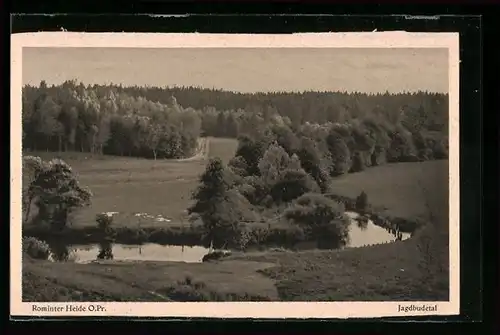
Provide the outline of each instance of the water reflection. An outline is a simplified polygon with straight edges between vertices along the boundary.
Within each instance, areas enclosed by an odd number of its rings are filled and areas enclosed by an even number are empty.
[[[103,241],[105,242],[101,242],[99,246],[99,252],[97,256],[97,259],[102,260],[110,260],[114,259],[112,247],[112,243],[109,241]]]
[[[60,262],[64,262],[68,261],[72,259],[72,251],[68,246],[63,243],[57,242],[51,242],[53,243],[49,243],[49,244],[51,251],[50,258],[54,261]]]
[[[162,245],[151,243],[140,245],[130,245],[116,244],[109,242],[104,242],[99,244],[85,245],[73,245],[68,247],[75,252],[75,261],[79,263],[86,263],[99,260],[134,261],[167,261],[197,263],[202,262],[203,256],[208,253],[208,249],[200,246],[189,247],[187,246]]]
[[[374,224],[371,220],[354,212],[346,212],[347,216],[351,219],[351,223],[349,230],[349,242],[346,247],[358,247],[377,244],[387,243],[404,240],[410,237],[410,233],[404,233],[395,228],[384,228]]]
[[[359,228],[364,231],[368,228],[368,224],[369,220],[367,217],[363,216],[360,216],[355,219],[354,220]]]
[[[139,261],[165,261],[199,263],[208,252],[208,248],[197,246],[192,247],[172,245],[162,245],[151,243],[140,245],[129,245],[113,243],[112,239],[104,239],[101,243],[88,245],[66,245],[60,242],[51,244],[51,260],[60,262],[73,261],[81,263],[86,263],[98,260]],[[402,232],[396,227],[389,227],[385,228],[375,224],[368,218],[353,212],[345,212],[351,221],[349,228],[349,238],[345,246],[335,244],[331,238],[321,238],[317,241],[302,242],[294,246],[294,249],[301,250],[320,248],[326,248],[330,249],[356,247],[400,241],[409,238],[411,234]],[[324,237],[333,235],[325,231]]]

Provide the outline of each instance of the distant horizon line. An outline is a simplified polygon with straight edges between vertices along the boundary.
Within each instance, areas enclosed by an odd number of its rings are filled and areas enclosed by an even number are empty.
[[[449,91],[435,91],[419,89],[420,90],[404,90],[395,92],[387,91],[371,92],[351,90],[339,91],[341,90],[332,91],[310,90],[292,91],[294,90],[286,91],[241,91],[221,88],[198,86],[194,85],[188,86],[176,86],[178,85],[170,86],[167,85],[163,86],[151,85],[147,84],[141,85],[125,85],[123,84],[110,82],[106,83],[95,83],[89,84],[77,79],[71,80],[66,80],[57,84],[48,82],[42,79],[37,85],[28,83],[22,85],[23,88],[27,86],[38,88],[40,88],[42,82],[45,81],[48,87],[55,87],[63,85],[64,83],[73,81],[76,82],[76,87],[82,84],[86,87],[97,86],[113,86],[125,88],[131,88],[135,87],[142,88],[153,88],[166,90],[173,89],[196,89],[244,95],[271,94],[294,94],[317,93],[331,93],[354,94],[377,95],[383,95],[387,94],[391,95],[408,94],[417,94],[419,93],[449,95]]]

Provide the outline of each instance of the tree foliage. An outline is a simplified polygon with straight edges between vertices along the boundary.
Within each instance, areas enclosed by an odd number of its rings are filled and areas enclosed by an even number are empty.
[[[30,219],[30,210],[33,204],[37,207],[38,211],[34,221],[50,223],[53,228],[61,229],[65,227],[68,223],[69,216],[75,209],[89,205],[92,194],[89,189],[80,185],[77,176],[69,165],[60,159],[54,159],[48,162],[44,162],[38,157],[27,156],[23,159],[25,167],[31,168],[26,172],[32,176],[27,178],[28,182],[25,188],[23,204],[25,204],[25,223]],[[32,173],[28,172],[30,169]]]
[[[357,211],[362,212],[366,210],[368,206],[368,197],[367,195],[363,190],[356,198],[355,206]]]
[[[206,240],[217,249],[229,245],[239,244],[242,236],[240,229],[241,223],[252,219],[251,207],[247,199],[234,189],[232,189],[233,183],[229,180],[229,174],[219,158],[215,158],[210,160],[205,171],[200,178],[200,184],[197,190],[193,194],[193,199],[196,202],[187,210],[191,214],[197,214],[202,219],[206,234]]]
[[[318,248],[337,248],[345,245],[348,241],[348,234],[350,221],[344,214],[344,206],[320,194],[309,193],[303,195],[296,200],[293,205],[285,211],[285,217],[302,227],[307,235],[313,235],[318,242]]]
[[[168,88],[108,85],[86,85],[71,80],[57,86],[48,86],[42,82],[39,87],[27,86],[23,87],[23,145],[26,150],[75,150],[101,154],[126,155],[153,158],[176,158],[190,155],[196,147],[199,135],[240,138],[240,146],[236,155],[245,158],[250,176],[258,173],[257,163],[269,145],[275,140],[289,155],[303,151],[304,156],[312,153],[309,146],[303,147],[303,137],[314,140],[323,160],[327,160],[327,173],[334,176],[351,171],[358,171],[370,166],[383,164],[386,160],[393,162],[421,159],[443,159],[447,157],[448,105],[447,95],[424,92],[392,94],[373,94],[334,92],[313,92],[291,93],[279,92],[246,94],[189,87]],[[325,169],[321,169],[314,177],[321,187]],[[310,173],[309,168],[302,162],[303,168]]]
[[[197,140],[201,132],[202,121],[198,110],[180,107],[172,96],[165,104],[146,99],[142,96],[132,96],[117,87],[95,85],[91,86],[77,85],[75,81],[67,81],[61,85],[49,87],[42,85],[38,87],[28,86],[23,87],[23,146],[25,150],[39,150],[62,151],[74,150],[96,154],[124,155],[151,158],[177,158],[191,155],[197,146]]]

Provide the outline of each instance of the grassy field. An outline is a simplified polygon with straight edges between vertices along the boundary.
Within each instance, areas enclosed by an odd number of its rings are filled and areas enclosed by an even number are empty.
[[[259,252],[235,255],[220,262],[199,264],[159,262],[125,263],[112,262],[99,264],[51,263],[43,261],[25,261],[23,265],[23,301],[171,301],[245,300],[324,301],[383,301],[448,300],[448,278],[444,275],[435,279],[435,286],[423,281],[417,265],[419,256],[412,240],[389,244],[349,249],[341,251]]]
[[[434,214],[441,216],[441,220],[447,221],[448,213],[448,160],[443,160],[414,163],[404,163],[390,164],[369,168],[362,172],[344,175],[333,180],[332,185],[332,194],[355,198],[363,191],[367,192],[369,204],[381,208],[381,212],[391,216],[406,218],[426,217],[430,206]]]
[[[143,262],[131,264],[122,263],[92,264],[87,265],[72,263],[52,263],[45,261],[35,261],[27,259],[23,262],[23,301],[146,301],[233,300],[278,300],[278,294],[273,280],[256,271],[274,265],[261,262],[245,261],[227,261],[216,265],[206,263],[200,264],[156,262]]]
[[[132,158],[101,156],[90,157],[88,153],[56,153],[36,152],[28,154],[47,159],[59,156],[63,159],[78,173],[81,184],[89,187],[94,194],[91,207],[80,210],[74,217],[73,224],[75,228],[89,225],[94,226],[96,214],[104,212],[119,212],[114,219],[115,225],[134,227],[138,226],[167,225],[167,221],[157,221],[142,217],[134,216],[138,213],[146,213],[156,217],[160,215],[164,218],[171,220],[171,224],[177,224],[185,216],[184,212],[191,202],[191,193],[197,188],[199,175],[204,171],[208,157],[219,157],[226,163],[233,157],[238,142],[234,139],[208,138],[208,144],[205,151],[198,157],[182,160],[149,160],[138,158]]]
[[[257,261],[276,264],[274,266],[258,271],[274,279],[280,299],[290,301],[387,301],[426,300],[448,300],[448,280],[447,273],[435,278],[433,283],[423,282],[418,263],[420,256],[415,244],[415,240],[409,240],[380,245],[334,251],[322,251],[318,250],[298,252],[279,252],[271,253],[267,252],[235,256],[234,259],[239,259],[243,261]]]
[[[433,277],[432,283],[423,279],[419,263],[422,257],[416,246],[416,238],[405,241],[374,246],[333,251],[273,251],[236,254],[222,261],[208,264],[162,263],[111,263],[85,265],[68,263],[53,263],[27,260],[23,264],[23,296],[25,301],[108,301],[269,300],[337,300],[385,301],[406,300],[448,300],[448,271]],[[391,164],[335,179],[333,183],[333,193],[355,198],[364,189],[371,204],[382,207],[392,215],[402,217],[422,217],[432,211],[437,224],[448,225],[447,160],[431,162]],[[160,173],[148,172],[146,165],[154,162],[130,163],[135,188],[121,185],[132,193],[124,194],[118,183],[109,183],[100,164],[93,163],[79,168],[82,178],[97,185],[108,182],[108,188],[96,189],[95,193],[110,205],[117,204],[116,211],[123,210],[154,213],[156,207],[164,216],[187,207],[185,200],[175,200],[179,195],[180,181],[164,171],[171,171],[177,177],[191,175],[191,187],[196,187],[194,171],[202,172],[202,161],[188,163],[181,168],[180,163],[161,162]],[[235,146],[226,140],[214,140],[210,152],[228,152]],[[104,162],[107,170],[123,168],[113,176],[120,175],[122,181],[128,172],[118,161]],[[148,183],[139,182],[152,177],[162,188],[147,189]],[[163,194],[166,200],[172,198],[172,204],[158,199]],[[114,210],[104,206],[93,212]],[[174,185],[168,192],[163,190],[169,183]],[[91,181],[100,177],[99,182]]]

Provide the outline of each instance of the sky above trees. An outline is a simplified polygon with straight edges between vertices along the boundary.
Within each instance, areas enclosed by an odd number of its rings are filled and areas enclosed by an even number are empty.
[[[367,93],[413,91],[448,92],[448,49],[348,49],[344,48],[328,49],[274,48],[230,49],[226,48],[202,49],[173,48],[165,49],[121,48],[23,48],[23,84],[38,85],[42,79],[49,84],[59,84],[67,80],[76,79],[87,84],[106,84],[112,82],[116,84],[146,86],[195,86],[243,92],[300,91],[308,90],[321,91],[358,91]]]

